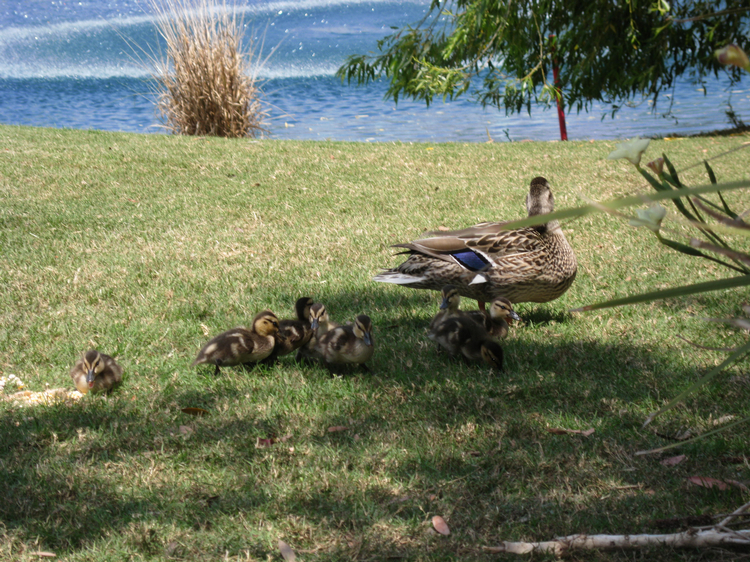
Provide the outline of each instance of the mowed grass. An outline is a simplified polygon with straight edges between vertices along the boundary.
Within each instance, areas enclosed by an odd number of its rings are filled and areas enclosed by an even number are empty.
[[[109,396],[88,396],[73,405],[23,407],[0,401],[0,559],[39,560],[34,552],[51,551],[64,560],[282,560],[276,542],[285,540],[302,560],[513,560],[482,550],[506,540],[544,540],[571,533],[679,532],[680,524],[660,526],[657,519],[729,512],[749,499],[739,488],[705,489],[686,483],[687,476],[750,481],[746,425],[657,456],[634,456],[637,451],[671,443],[678,432],[707,432],[725,417],[750,414],[750,376],[745,362],[727,371],[684,404],[641,429],[645,417],[721,361],[726,353],[693,348],[677,335],[710,347],[731,347],[746,341],[746,334],[701,318],[740,316],[748,291],[725,291],[676,300],[582,314],[569,314],[570,308],[654,289],[732,276],[718,266],[667,251],[650,233],[610,216],[590,216],[562,225],[580,261],[578,277],[568,293],[553,303],[516,305],[522,318],[505,343],[506,368],[502,374],[446,359],[425,336],[439,295],[371,282],[378,269],[400,263],[390,244],[417,238],[424,230],[524,217],[524,198],[531,178],[543,174],[552,184],[558,209],[649,191],[629,162],[605,160],[613,142],[466,144],[366,144],[206,139],[6,127],[0,127],[0,375],[17,374],[31,390],[73,385],[67,373],[81,353],[92,346],[118,358],[125,370],[123,385]],[[244,323],[263,308],[291,318],[295,300],[305,294],[323,303],[340,323],[364,312],[373,318],[376,350],[370,373],[333,377],[320,367],[296,364],[290,356],[269,367],[224,369],[219,377],[190,363],[209,336]],[[744,137],[652,141],[645,159],[667,153],[680,170],[749,141]],[[713,161],[719,181],[748,179],[747,150]],[[706,553],[660,550],[635,557],[702,561]],[[585,560],[631,560],[633,553],[578,554]],[[442,515],[452,530],[447,538],[432,531],[431,516]],[[750,208],[749,195],[735,192],[726,196],[739,211]],[[688,185],[707,183],[701,166],[682,175]],[[550,434],[548,428],[595,429],[591,436]],[[658,461],[681,452],[689,458],[673,468]],[[188,406],[206,409],[207,416],[192,417],[181,411]],[[737,553],[712,551],[711,557],[730,559]],[[272,446],[255,446],[271,437],[280,439]]]

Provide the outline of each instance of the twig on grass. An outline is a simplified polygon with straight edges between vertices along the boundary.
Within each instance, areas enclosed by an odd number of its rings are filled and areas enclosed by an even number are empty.
[[[556,538],[555,540],[539,542],[513,542],[507,541],[498,546],[484,548],[488,553],[512,553],[516,554],[551,553],[560,556],[574,550],[597,550],[641,548],[656,546],[667,546],[675,548],[704,548],[720,546],[750,546],[750,530],[741,530],[737,531],[720,529],[718,525],[711,529],[703,531],[692,529],[679,533],[651,535],[647,534],[635,535],[591,535],[579,534]]]

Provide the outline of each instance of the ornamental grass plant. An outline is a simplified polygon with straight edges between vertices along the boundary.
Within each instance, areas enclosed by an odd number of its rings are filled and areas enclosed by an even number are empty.
[[[266,114],[260,101],[261,91],[258,86],[253,66],[254,56],[253,44],[245,53],[243,43],[244,24],[231,9],[216,0],[153,0],[152,4],[157,16],[157,27],[166,44],[165,60],[158,61],[155,76],[158,109],[166,128],[174,134],[219,136],[228,138],[255,137],[265,132],[263,125]]]

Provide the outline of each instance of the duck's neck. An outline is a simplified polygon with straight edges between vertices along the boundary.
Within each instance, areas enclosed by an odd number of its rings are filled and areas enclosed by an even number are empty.
[[[554,220],[549,222],[545,224],[547,233],[552,234],[559,235],[563,235],[562,230],[560,226],[559,221]]]

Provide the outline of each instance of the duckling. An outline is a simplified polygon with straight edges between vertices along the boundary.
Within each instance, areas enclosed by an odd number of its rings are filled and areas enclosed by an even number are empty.
[[[250,330],[239,327],[220,334],[209,340],[199,352],[192,366],[209,363],[216,366],[214,374],[218,376],[221,366],[232,366],[260,361],[269,356],[273,351],[279,329],[279,321],[275,314],[269,310],[264,310],[255,316]]]
[[[331,321],[328,314],[325,306],[321,303],[314,303],[310,309],[309,316],[311,327],[315,332],[318,337],[330,330],[339,326],[339,324]]]
[[[325,306],[321,303],[314,303],[309,310],[309,319],[312,332],[312,336],[304,346],[298,349],[296,360],[313,359],[320,360],[324,359],[315,350],[316,345],[319,340],[324,334],[333,329],[339,327],[339,324],[331,321],[328,314]]]
[[[435,330],[440,323],[449,317],[454,316],[460,313],[459,308],[461,297],[456,287],[452,285],[447,285],[442,288],[441,292],[442,300],[439,309],[439,311],[432,320],[429,327],[430,331]]]
[[[467,361],[484,361],[491,367],[501,370],[503,361],[503,351],[499,344],[491,339],[484,327],[474,321],[467,315],[459,315],[448,318],[438,325],[436,329],[429,334],[430,338],[441,346],[453,357],[463,356]]]
[[[267,358],[262,361],[265,363],[272,363],[279,357],[290,353],[300,348],[308,343],[314,333],[311,327],[310,318],[310,310],[314,303],[311,297],[302,297],[296,301],[295,308],[297,319],[286,319],[279,321],[279,329],[275,339],[275,343],[273,351]]]
[[[116,363],[113,358],[109,356],[92,349],[86,352],[81,359],[79,359],[71,370],[70,375],[78,391],[84,394],[89,392],[96,393],[103,391],[108,392],[115,386],[121,382],[123,370],[121,366]]]
[[[357,316],[353,324],[337,327],[328,331],[321,336],[315,347],[315,352],[329,368],[333,365],[358,364],[362,366],[364,370],[369,371],[365,363],[371,359],[374,351],[374,344],[372,336],[372,323],[370,318],[365,314]]]
[[[502,340],[508,335],[509,329],[508,319],[518,321],[522,320],[513,309],[512,304],[507,298],[499,297],[492,301],[488,311],[477,310],[466,313],[470,318],[484,327],[490,337],[497,340]]]
[[[491,367],[500,371],[503,369],[503,350],[499,343],[491,338],[481,343],[480,352],[481,356],[485,363]]]

